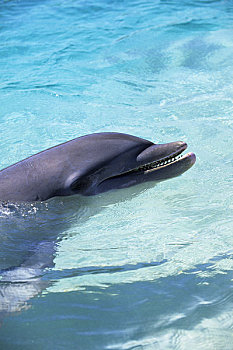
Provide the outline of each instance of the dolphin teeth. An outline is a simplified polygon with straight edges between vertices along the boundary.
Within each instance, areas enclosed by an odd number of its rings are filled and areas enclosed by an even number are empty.
[[[138,168],[131,170],[134,171],[143,171],[145,172],[158,168],[168,165],[176,161],[182,157],[182,155],[171,155],[173,156],[169,157],[156,161],[140,166]]]
[[[181,158],[183,156],[181,155],[172,155],[172,156],[156,161],[146,164],[142,165],[137,168],[130,170],[133,172],[143,171],[145,172],[159,168],[164,166],[169,165],[174,162]]]

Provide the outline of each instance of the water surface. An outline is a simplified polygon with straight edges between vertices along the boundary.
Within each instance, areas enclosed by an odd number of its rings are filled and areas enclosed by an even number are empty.
[[[0,2],[0,117],[1,169],[23,158],[64,141],[92,132],[115,131],[128,133],[161,143],[179,140],[189,142],[188,150],[196,153],[197,161],[194,167],[182,176],[159,184],[154,187],[141,186],[91,198],[58,198],[43,204],[1,207],[0,214],[1,241],[0,258],[2,273],[0,288],[0,345],[3,350],[50,349],[138,349],[207,349],[227,350],[232,348],[233,274],[233,192],[232,188],[233,74],[233,6],[231,1],[154,1],[130,0],[126,1],[13,0]]]

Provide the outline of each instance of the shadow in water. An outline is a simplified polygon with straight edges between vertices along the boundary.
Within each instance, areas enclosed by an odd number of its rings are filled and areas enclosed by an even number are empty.
[[[232,286],[233,271],[216,272],[216,260],[232,259],[232,255],[214,257],[208,264],[201,264],[178,275],[161,277],[153,281],[143,281],[131,283],[111,284],[104,287],[85,286],[85,290],[48,293],[40,298],[34,298],[32,302],[33,308],[27,310],[22,314],[8,319],[0,331],[0,343],[4,349],[17,349],[17,341],[23,344],[24,350],[29,349],[32,343],[35,348],[50,349],[52,343],[54,348],[62,348],[77,349],[77,345],[81,350],[94,349],[167,349],[181,349],[188,348],[190,337],[185,337],[186,331],[193,336],[193,331],[197,336],[195,348],[205,349],[209,340],[211,349],[214,340],[219,334],[214,320],[219,323],[219,328],[222,332],[223,328],[231,332],[232,324],[233,295]],[[203,277],[201,273],[206,273],[208,271],[216,274]]]
[[[45,278],[50,280],[51,281],[61,280],[63,278],[69,278],[74,276],[78,276],[93,275],[106,273],[109,274],[120,272],[133,271],[139,270],[145,268],[159,266],[167,262],[167,259],[164,259],[160,261],[150,262],[148,263],[144,262],[140,262],[136,264],[127,264],[120,266],[108,266],[104,267],[92,266],[88,266],[83,268],[71,269],[64,269],[61,271],[52,271],[52,273],[47,272],[46,276]]]
[[[149,187],[147,184],[131,188],[92,197],[78,197],[80,196],[56,198],[44,203],[24,204],[19,205],[7,204],[2,203],[0,207],[0,242],[1,246],[0,253],[0,318],[9,313],[18,311],[28,306],[27,301],[38,294],[51,284],[49,278],[43,279],[44,271],[53,267],[53,260],[56,253],[57,246],[61,240],[66,239],[68,229],[74,226],[78,229],[79,225],[87,220],[93,215],[99,212],[109,205],[131,199]]]
[[[76,349],[78,344],[80,349],[137,349],[149,346],[159,349],[165,349],[164,339],[168,339],[170,348],[179,348],[179,342],[185,342],[181,334],[195,330],[204,320],[215,319],[227,323],[227,312],[233,309],[233,297],[232,288],[233,270],[216,272],[217,261],[232,260],[232,255],[216,256],[207,263],[195,266],[192,270],[184,271],[178,275],[162,277],[149,281],[110,284],[101,287],[82,285],[79,291],[55,292],[56,288],[39,298],[33,298],[47,288],[66,278],[88,275],[109,274],[131,271],[162,265],[166,266],[167,260],[107,267],[88,266],[81,268],[59,271],[51,270],[58,243],[70,236],[68,231],[73,225],[78,229],[78,223],[82,223],[109,205],[131,199],[147,187],[139,187],[88,198],[79,197],[57,198],[46,203],[39,203],[35,205],[7,206],[2,205],[0,213],[1,235],[1,246],[0,312],[1,318],[12,313],[15,316],[6,318],[0,329],[0,347],[4,349],[30,349],[33,342],[33,348],[50,349],[52,343],[54,348],[62,348]],[[226,309],[226,313],[224,321],[221,316]]]

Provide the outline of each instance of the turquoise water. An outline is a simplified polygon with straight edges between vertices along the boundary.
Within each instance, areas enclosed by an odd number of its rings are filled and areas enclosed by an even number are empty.
[[[20,0],[0,1],[0,120],[1,168],[49,147],[84,134],[103,131],[115,131],[128,133],[161,143],[179,140],[188,142],[188,150],[196,153],[197,161],[194,167],[182,176],[150,187],[144,186],[108,193],[91,198],[58,198],[43,204],[19,206],[15,208],[1,207],[0,214],[1,235],[0,261],[2,272],[0,284],[0,348],[4,350],[99,349],[157,349],[232,349],[233,337],[233,191],[232,187],[233,111],[233,5],[231,1],[152,1],[132,0],[124,1]]]

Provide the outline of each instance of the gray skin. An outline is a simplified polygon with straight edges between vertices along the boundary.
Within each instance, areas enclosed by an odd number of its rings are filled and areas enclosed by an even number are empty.
[[[147,140],[130,135],[110,132],[86,135],[48,149],[23,160],[0,171],[0,200],[11,202],[24,202],[43,201],[56,196],[66,196],[78,194],[86,196],[93,195],[115,189],[123,188],[149,181],[157,182],[180,175],[189,169],[195,162],[196,157],[193,153],[189,153],[179,159],[167,162],[168,159],[180,154],[187,148],[187,144],[181,141],[164,144],[155,144]]]

